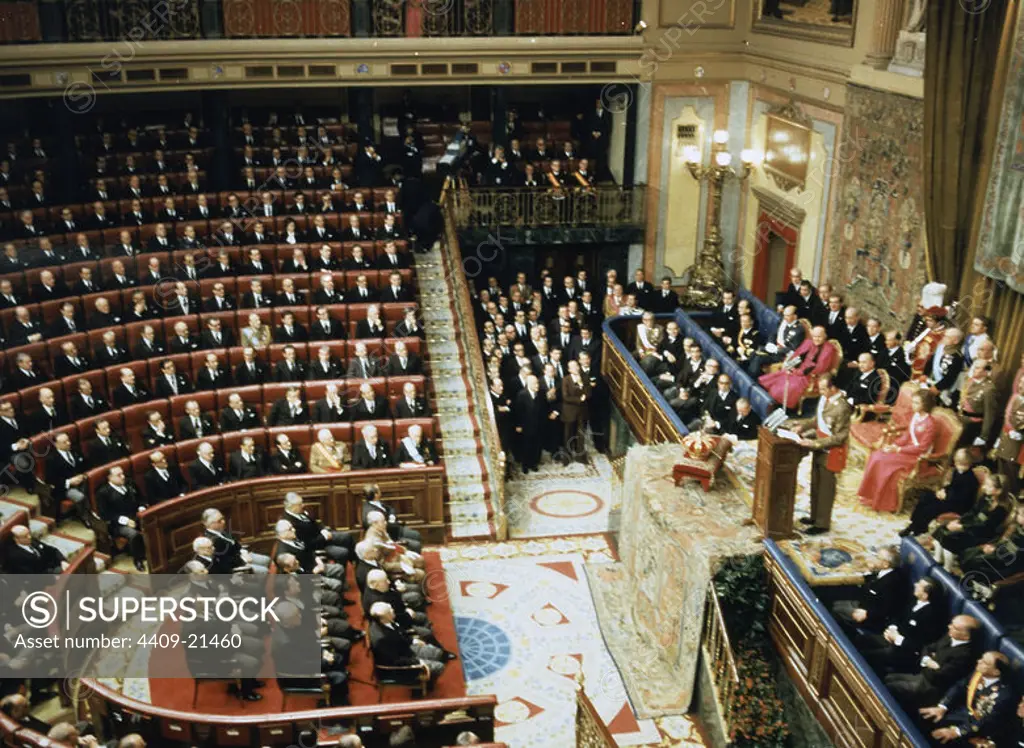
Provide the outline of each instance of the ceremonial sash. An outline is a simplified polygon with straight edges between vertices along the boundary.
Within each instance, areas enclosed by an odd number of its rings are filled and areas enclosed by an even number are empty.
[[[969,712],[972,717],[977,717],[976,713],[973,706],[974,697],[978,687],[981,683],[982,677],[981,673],[975,672],[968,683],[966,698],[966,706]]]
[[[829,449],[826,464],[826,469],[834,473],[841,473],[845,468],[848,455],[848,443],[844,442],[842,445]],[[824,438],[832,434],[823,432],[819,427],[817,431],[818,438]]]

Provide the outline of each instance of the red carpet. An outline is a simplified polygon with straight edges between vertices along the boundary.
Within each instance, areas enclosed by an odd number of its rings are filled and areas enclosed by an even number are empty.
[[[154,705],[170,709],[221,714],[262,714],[315,708],[316,698],[289,694],[286,701],[273,676],[261,677],[267,683],[260,691],[264,698],[257,702],[240,702],[227,691],[227,683],[220,681],[198,681],[199,694],[196,699],[196,680],[150,677],[151,700]],[[436,552],[425,552],[427,592],[434,603],[426,609],[438,640],[450,651],[458,651],[454,622],[441,561]],[[363,641],[353,645],[348,669],[351,704],[355,706],[378,704],[377,688],[373,684],[372,659]],[[429,694],[429,698],[454,698],[466,695],[461,659],[449,663]],[[156,650],[150,660],[150,674],[187,672],[181,650]],[[385,703],[410,701],[413,697],[410,689],[388,688],[383,694]],[[345,607],[352,625],[365,631],[367,627],[359,604]],[[349,569],[350,598],[357,595],[354,573]],[[269,648],[264,668],[269,667]]]

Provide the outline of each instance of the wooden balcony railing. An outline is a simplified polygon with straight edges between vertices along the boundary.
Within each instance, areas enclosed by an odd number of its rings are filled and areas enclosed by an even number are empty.
[[[232,37],[263,38],[420,37],[490,36],[632,35],[639,12],[639,0],[47,0],[5,0],[0,3],[0,43],[120,41],[135,43],[143,41]]]
[[[708,588],[701,642],[703,656],[710,672],[722,716],[727,727],[731,725],[733,706],[739,679],[736,663],[714,584],[710,583]]]
[[[616,227],[642,227],[645,221],[644,210],[646,191],[642,185],[628,189],[617,187],[599,187],[588,190],[566,188],[557,192],[547,189],[509,188],[464,188],[455,193],[455,216],[459,228],[481,228]]]

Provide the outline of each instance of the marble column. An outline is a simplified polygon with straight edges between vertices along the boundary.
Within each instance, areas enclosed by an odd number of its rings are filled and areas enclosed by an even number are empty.
[[[864,64],[876,69],[886,69],[893,57],[896,47],[897,38],[903,25],[905,0],[875,0],[875,14],[869,48]]]

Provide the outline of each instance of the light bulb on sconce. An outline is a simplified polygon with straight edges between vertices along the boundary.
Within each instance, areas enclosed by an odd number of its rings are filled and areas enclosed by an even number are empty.
[[[699,163],[701,159],[700,149],[694,145],[690,145],[683,148],[683,157],[685,162],[693,164]]]
[[[713,136],[713,140],[715,144],[720,145],[724,145],[728,143],[729,137],[729,133],[725,130],[719,129],[714,132]]]
[[[756,164],[759,160],[757,152],[753,149],[748,148],[741,151],[741,162],[746,165],[751,165]]]
[[[722,167],[726,167],[730,165],[732,158],[731,154],[725,151],[722,151],[715,154],[715,160],[718,166]]]

